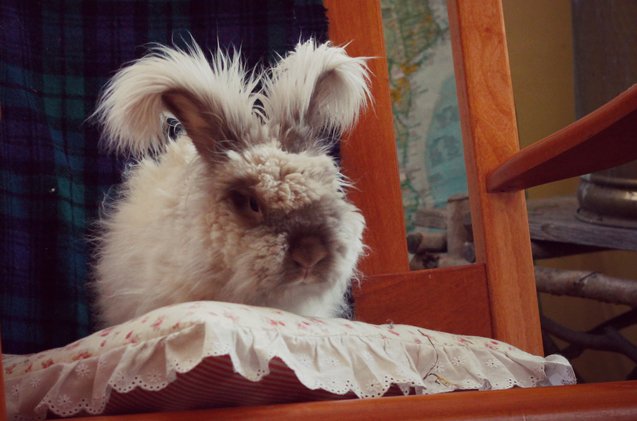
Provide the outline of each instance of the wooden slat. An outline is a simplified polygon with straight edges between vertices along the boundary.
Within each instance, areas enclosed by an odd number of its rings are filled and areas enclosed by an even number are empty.
[[[392,397],[363,400],[330,401],[255,407],[237,408],[171,413],[160,413],[126,416],[127,421],[161,421],[178,420],[182,421],[205,420],[234,420],[238,419],[261,420],[301,420],[305,421],[344,420],[530,420],[637,420],[637,387],[635,382],[615,382],[570,386],[479,392],[458,392],[427,396]],[[81,418],[87,421],[121,421],[125,417],[105,416],[92,418]]]
[[[492,172],[487,178],[488,191],[510,191],[524,189],[549,182],[605,169],[637,159],[637,84],[632,87],[601,107],[575,122],[518,152]]]
[[[485,263],[489,289],[494,337],[536,354],[542,354],[541,337],[525,202],[522,192],[491,194],[486,191],[486,176],[519,149],[515,114],[501,3],[497,0],[472,1],[450,0],[448,4],[450,27],[468,180],[477,261]]]
[[[393,127],[388,71],[384,43],[379,0],[325,0],[329,22],[329,37],[335,44],[346,45],[349,55],[372,57],[368,62],[372,77],[371,93],[375,103],[361,118],[357,126],[341,146],[341,154],[344,171],[355,183],[356,187],[349,192],[349,196],[362,211],[367,221],[365,241],[370,248],[369,253],[359,266],[365,275],[408,271],[408,263],[403,212]]]
[[[418,271],[370,277],[362,282],[362,288],[354,288],[356,319],[370,323],[381,324],[391,322],[401,324],[408,324],[452,333],[492,337],[488,297],[484,265],[468,265],[470,266]]]

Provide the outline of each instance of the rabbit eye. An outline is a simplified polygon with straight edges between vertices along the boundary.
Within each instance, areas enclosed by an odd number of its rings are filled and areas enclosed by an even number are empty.
[[[262,219],[262,211],[258,200],[251,194],[235,190],[229,191],[229,199],[236,211],[245,219],[254,222],[260,222]]]
[[[260,212],[260,208],[258,203],[257,201],[254,197],[250,196],[248,202],[249,202],[249,206],[252,211],[256,213]]]

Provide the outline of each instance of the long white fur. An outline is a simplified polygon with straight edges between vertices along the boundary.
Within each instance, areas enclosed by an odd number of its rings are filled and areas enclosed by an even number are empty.
[[[254,124],[253,106],[257,97],[253,92],[259,80],[258,75],[246,72],[238,51],[231,56],[218,50],[212,62],[208,61],[200,47],[193,43],[187,50],[158,46],[151,53],[118,72],[105,88],[94,115],[103,126],[103,134],[107,141],[107,149],[120,153],[130,153],[135,156],[142,156],[147,152],[161,150],[166,140],[163,114],[167,111],[160,94],[172,89],[181,89],[192,93],[203,103],[214,109],[221,109],[228,123],[242,132]]]
[[[317,44],[315,40],[311,39],[303,43],[299,43],[294,52],[285,57],[273,68],[270,77],[264,82],[264,109],[272,127],[280,126],[282,131],[294,129],[312,136],[319,135],[323,130],[339,135],[353,126],[370,99],[367,59],[363,57],[349,57],[344,48],[334,46],[330,43]],[[315,89],[320,83],[320,90]]]
[[[338,315],[345,307],[344,293],[355,274],[356,261],[363,252],[362,234],[365,226],[363,215],[343,196],[345,181],[332,158],[324,154],[300,152],[292,153],[281,148],[281,126],[286,125],[288,130],[315,134],[324,129],[342,131],[353,125],[369,94],[364,59],[350,59],[342,48],[311,42],[297,45],[296,50],[281,60],[271,76],[261,74],[265,92],[253,94],[258,77],[246,74],[237,54],[232,59],[218,52],[210,65],[196,45],[186,52],[163,47],[119,72],[106,89],[97,111],[113,149],[142,155],[126,176],[119,198],[102,220],[103,233],[99,239],[95,286],[98,316],[102,325],[116,324],[164,305],[193,300],[219,300],[277,307],[304,315],[328,317]],[[335,249],[333,270],[320,282],[279,284],[281,264],[287,256],[287,241],[285,234],[264,226],[248,230],[239,224],[225,196],[228,184],[246,177],[256,181],[255,187],[267,207],[282,212],[292,212],[314,204],[318,200],[330,204],[329,220]],[[225,123],[236,133],[250,133],[240,149],[227,151],[227,159],[212,164],[201,158],[187,134],[164,146],[162,93],[173,88],[185,89],[209,107],[222,107]],[[312,102],[318,104],[320,118],[305,116]],[[264,114],[254,109],[256,96],[261,98]],[[161,151],[157,159],[142,156],[152,150]]]

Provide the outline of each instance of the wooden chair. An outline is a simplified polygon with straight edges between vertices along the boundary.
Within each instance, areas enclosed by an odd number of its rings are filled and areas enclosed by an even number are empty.
[[[360,267],[366,276],[361,287],[355,290],[357,319],[374,323],[394,322],[420,325],[432,329],[491,337],[508,342],[531,353],[542,354],[542,346],[526,210],[523,189],[534,184],[574,175],[571,171],[592,171],[610,162],[590,159],[590,142],[605,124],[541,142],[524,151],[518,152],[517,128],[500,0],[450,0],[448,5],[476,250],[477,264],[462,267],[409,272],[391,112],[379,0],[325,0],[330,26],[330,38],[337,44],[351,42],[347,48],[351,55],[379,57],[369,63],[374,76],[372,90],[376,103],[342,145],[342,159],[345,172],[358,186],[350,195],[364,213],[368,223],[366,241],[372,250]],[[97,417],[98,420],[249,419],[364,419],[539,419],[584,416],[599,419],[637,419],[637,382],[613,383],[484,392],[462,392],[430,396],[393,397],[368,400],[331,401],[169,413]],[[627,146],[617,157],[628,160],[637,158],[637,147]],[[583,157],[585,165],[570,165],[563,162],[578,162]],[[550,170],[552,162],[560,164],[556,171]],[[537,176],[550,171],[548,179]]]

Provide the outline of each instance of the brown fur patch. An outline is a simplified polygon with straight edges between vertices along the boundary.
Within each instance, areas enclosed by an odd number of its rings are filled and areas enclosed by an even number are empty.
[[[203,103],[197,98],[189,92],[181,89],[173,89],[162,94],[162,99],[167,107],[177,118],[183,125],[188,135],[192,140],[200,155],[208,161],[213,161],[218,157],[221,144],[230,141],[236,142],[229,133],[229,131],[224,122],[221,110],[217,112],[212,111],[210,106]]]

